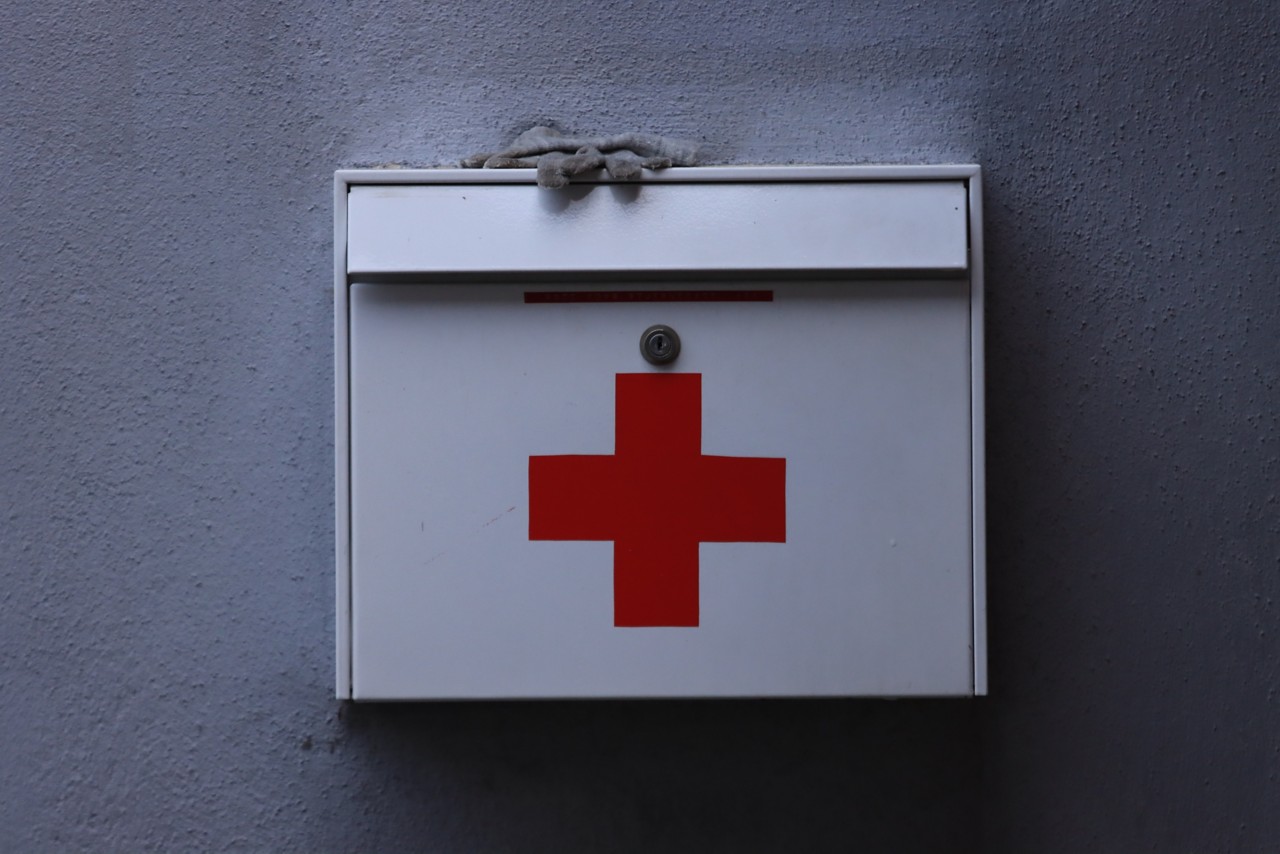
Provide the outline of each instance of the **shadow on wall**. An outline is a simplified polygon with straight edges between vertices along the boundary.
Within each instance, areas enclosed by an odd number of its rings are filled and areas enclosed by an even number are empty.
[[[976,838],[980,752],[976,732],[980,700],[707,700],[394,704],[345,704],[345,751],[369,770],[362,793],[372,825],[395,828],[395,839],[404,841],[406,828],[421,827],[425,838],[445,839],[471,850],[847,850],[852,845],[869,850],[967,850]]]

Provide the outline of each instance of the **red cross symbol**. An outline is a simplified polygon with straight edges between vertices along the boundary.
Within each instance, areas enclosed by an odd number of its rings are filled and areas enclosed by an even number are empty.
[[[699,622],[699,544],[703,542],[785,542],[785,459],[713,456],[701,454],[701,374],[617,374],[614,455],[531,456],[529,466],[530,540],[612,541],[614,545],[614,618],[616,626],[697,626]]]

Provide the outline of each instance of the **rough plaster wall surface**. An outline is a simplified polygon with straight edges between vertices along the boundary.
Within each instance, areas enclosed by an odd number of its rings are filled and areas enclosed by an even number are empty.
[[[1280,300],[1277,296],[1278,13],[1273,3],[844,2],[423,4],[406,2],[177,4],[72,0],[0,7],[0,250],[0,531],[0,850],[562,850],[1255,851],[1280,849],[1280,637],[1276,602],[1280,573]],[[374,163],[446,164],[546,119],[587,134],[632,129],[701,139],[719,162],[979,162],[987,169],[989,469],[992,697],[981,701],[446,704],[341,708],[332,698],[331,170]]]

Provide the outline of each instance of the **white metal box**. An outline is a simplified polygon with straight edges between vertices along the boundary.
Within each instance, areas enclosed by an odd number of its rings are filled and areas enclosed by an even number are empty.
[[[337,688],[339,697],[359,699],[554,697],[973,695],[985,692],[980,170],[949,167],[674,168],[633,184],[584,184],[557,191],[538,189],[529,170],[348,170],[336,174],[335,257],[337,593]],[[640,335],[656,323],[675,329],[682,347],[674,363],[653,365],[641,355]]]

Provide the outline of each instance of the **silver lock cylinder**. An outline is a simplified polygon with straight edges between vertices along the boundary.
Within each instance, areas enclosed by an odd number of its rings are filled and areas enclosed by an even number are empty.
[[[679,355],[681,347],[680,338],[673,328],[658,323],[646,329],[640,338],[640,350],[643,357],[653,365],[665,365],[674,362]]]

